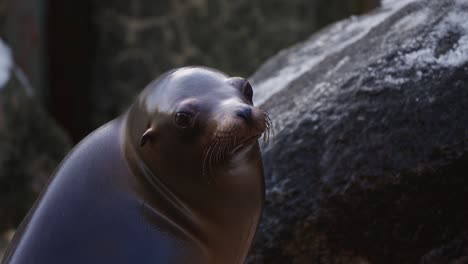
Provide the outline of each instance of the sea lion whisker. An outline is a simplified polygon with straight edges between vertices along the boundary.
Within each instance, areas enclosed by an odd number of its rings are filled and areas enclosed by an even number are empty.
[[[226,140],[226,138],[224,137],[220,139],[220,142],[217,150],[216,159],[216,164],[218,164],[222,161],[223,157],[223,153],[224,147]]]
[[[237,139],[237,136],[234,136],[232,141],[231,142],[230,148],[231,150],[235,148],[234,147],[236,146]]]
[[[214,181],[214,176],[212,172],[214,171],[214,164],[216,164],[215,160],[215,156],[218,148],[219,146],[219,139],[218,139],[214,141],[214,145],[211,151],[210,152],[208,161],[209,161],[208,166],[210,173],[210,181]]]
[[[226,160],[227,157],[226,157],[230,148],[229,148],[231,140],[230,137],[231,139],[232,134],[230,134],[225,138],[225,142],[223,147],[222,156],[222,160]]]
[[[220,140],[220,144],[218,150],[217,156],[217,160],[216,161],[218,165],[221,161],[222,161],[224,156],[223,154],[226,142],[226,138],[224,137]]]
[[[216,142],[211,155],[211,164],[215,164],[216,163],[217,157],[219,150],[220,140],[222,139],[218,138],[217,137]]]
[[[263,139],[264,143],[269,143],[270,139],[271,138],[275,135],[273,135],[274,132],[273,127],[273,123],[269,115],[266,111],[262,110],[264,117],[265,126],[265,130],[263,134]]]
[[[266,126],[266,128],[263,134],[263,139],[264,143],[269,143],[270,138],[271,134],[271,128],[270,126]]]
[[[210,176],[206,174],[210,174],[211,169],[210,168],[210,156],[216,143],[216,140],[212,140],[209,146],[204,153],[205,153],[203,159],[203,176]],[[209,179],[208,179],[209,181],[211,180]]]
[[[206,160],[207,154],[209,147],[203,152],[202,158],[203,162],[202,160],[202,172],[204,178],[206,175]]]

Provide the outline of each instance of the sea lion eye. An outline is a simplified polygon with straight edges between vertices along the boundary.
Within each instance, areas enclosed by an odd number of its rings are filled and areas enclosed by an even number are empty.
[[[183,128],[188,128],[191,124],[192,119],[192,115],[190,113],[182,112],[178,112],[175,117],[175,123],[178,127]]]
[[[251,101],[252,101],[253,93],[252,87],[248,81],[244,84],[243,90],[244,91],[242,91],[245,96]]]

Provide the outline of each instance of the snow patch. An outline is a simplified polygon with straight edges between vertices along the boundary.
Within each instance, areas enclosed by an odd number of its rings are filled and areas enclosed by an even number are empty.
[[[442,68],[458,67],[468,62],[468,23],[465,21],[468,16],[468,10],[456,4],[448,13],[443,15],[441,19],[437,23],[429,34],[408,39],[405,43],[401,45],[394,60],[394,67],[382,67],[369,68],[370,75],[379,78],[375,81],[387,87],[399,89],[404,84],[410,81],[419,81],[427,74],[432,74],[432,71]],[[434,21],[430,14],[431,10],[428,8],[419,11],[415,14],[409,14],[396,24],[406,24],[405,20],[414,18],[419,23],[426,24],[430,21]],[[407,73],[415,72],[409,77]],[[466,0],[462,4],[467,5]],[[411,29],[411,26],[406,27]]]
[[[337,87],[334,85],[328,82],[321,82],[317,84],[316,84],[313,89],[314,93],[308,93],[306,96],[294,98],[296,104],[301,106],[304,105],[308,105],[312,108],[314,109],[318,109],[322,107],[324,102],[320,101],[316,101],[312,99],[315,95],[316,94],[320,94],[324,95],[328,94],[332,94],[336,91]],[[314,118],[310,119],[314,121]]]
[[[400,32],[407,31],[412,29],[418,26],[424,25],[424,22],[428,20],[428,17],[431,11],[427,8],[425,8],[415,13],[411,13],[406,16],[392,26],[392,30],[394,30]]]
[[[382,4],[380,4],[384,7],[386,7],[396,5],[402,5],[402,4],[404,5],[409,3],[410,2],[414,2],[411,0],[382,0]]]
[[[408,65],[416,65],[423,66],[429,63],[433,63],[437,60],[434,56],[434,52],[433,50],[429,48],[425,48],[425,49],[418,50],[414,52],[410,53],[404,55],[405,61]]]
[[[11,70],[13,66],[12,54],[11,50],[1,38],[0,39],[0,90],[5,87],[5,85],[9,80],[11,76]]]
[[[408,80],[405,78],[397,78],[390,75],[386,75],[384,78],[384,82],[389,83],[387,84],[397,85],[401,85],[407,82]]]
[[[468,7],[468,2],[465,0],[456,0],[456,4],[457,4],[464,7]]]
[[[334,73],[338,71],[342,66],[350,60],[350,57],[349,56],[345,56],[344,58],[339,61],[333,69],[328,72],[327,71],[327,76],[329,76]]]
[[[260,105],[267,101],[271,96],[284,89],[293,81],[323,60],[331,54],[339,52],[348,46],[363,38],[367,33],[386,19],[408,4],[418,0],[387,0],[381,9],[377,13],[349,19],[335,24],[326,34],[322,34],[318,39],[310,39],[298,48],[294,53],[290,54],[285,65],[280,69],[270,74],[269,78],[261,80],[257,83],[253,80],[256,95],[254,99],[256,105]]]
[[[462,65],[468,61],[468,22],[465,21],[468,16],[468,11],[464,11],[460,8],[455,8],[435,27],[434,31],[428,38],[425,48],[404,55],[404,59],[407,65],[417,67],[425,67],[429,66],[436,67],[457,67]],[[450,38],[450,35],[456,35],[460,37],[458,39],[450,49],[443,54],[437,54],[436,50],[440,44],[441,40],[445,41]]]

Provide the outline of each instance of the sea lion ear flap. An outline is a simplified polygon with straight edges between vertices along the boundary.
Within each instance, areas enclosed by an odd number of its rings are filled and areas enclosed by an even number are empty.
[[[156,135],[156,131],[153,127],[149,127],[143,134],[140,139],[139,143],[142,148],[146,143],[149,139],[150,140],[154,139]]]

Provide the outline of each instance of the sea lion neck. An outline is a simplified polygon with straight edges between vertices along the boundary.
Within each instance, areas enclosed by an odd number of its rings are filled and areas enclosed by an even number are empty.
[[[180,235],[197,243],[201,249],[218,252],[221,260],[229,255],[229,259],[236,258],[242,259],[246,256],[231,256],[245,251],[245,245],[250,245],[253,238],[254,230],[258,222],[262,208],[264,189],[262,165],[258,145],[255,145],[233,164],[229,164],[213,172],[211,183],[201,171],[189,173],[187,169],[184,176],[203,180],[195,186],[189,186],[183,190],[175,190],[165,183],[161,173],[166,177],[180,177],[180,174],[173,171],[161,170],[147,164],[140,157],[137,150],[139,146],[131,142],[131,124],[126,122],[136,119],[132,117],[124,122],[124,127],[126,131],[123,144],[126,158],[132,171],[136,178],[136,185],[135,192],[145,205],[144,213],[149,221],[159,217],[152,212],[163,212],[167,221]],[[179,184],[184,185],[184,178],[179,178]],[[191,196],[185,196],[186,192],[192,192]],[[211,245],[207,250],[207,245]],[[222,232],[223,236],[218,235]]]
[[[139,209],[140,213],[150,226],[157,227],[163,225],[169,232],[170,236],[174,237],[178,240],[186,241],[195,245],[198,251],[206,258],[210,258],[210,251],[208,247],[208,242],[204,234],[203,219],[198,215],[174,194],[151,170],[144,161],[139,158],[135,145],[129,142],[128,127],[124,121],[121,145],[129,168],[132,172],[132,178],[128,180],[134,195],[139,202],[140,206]]]

